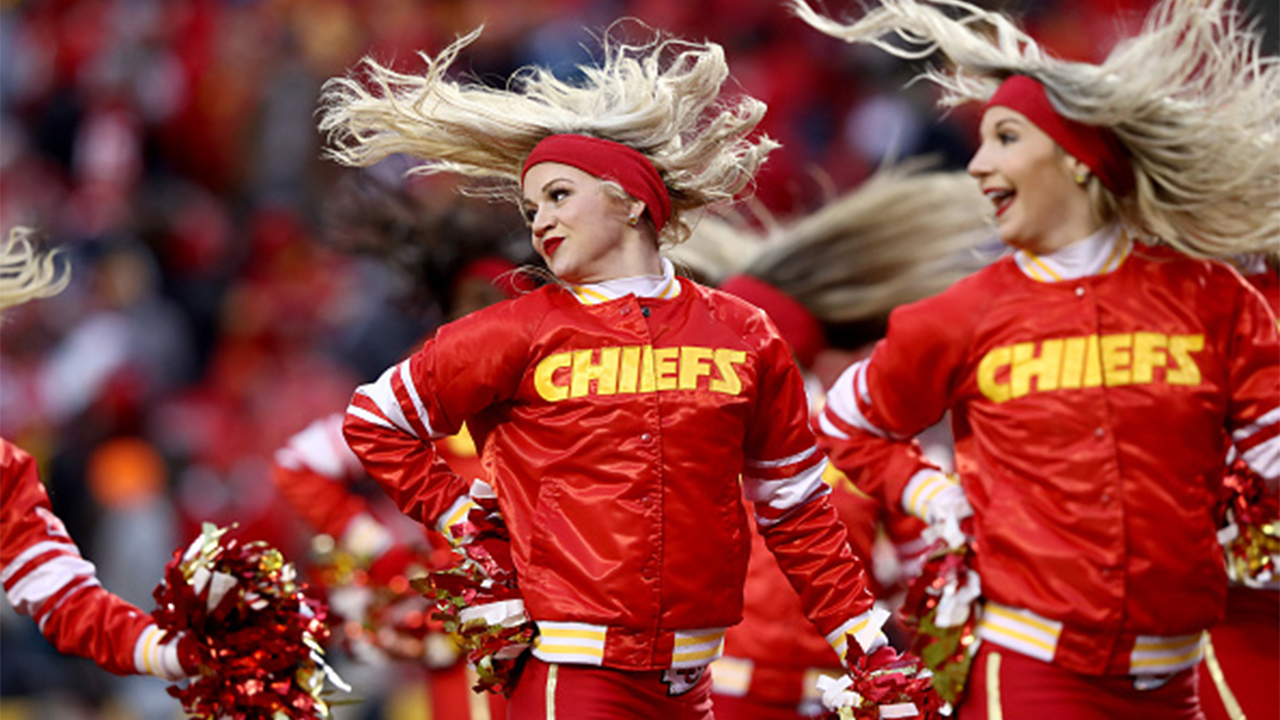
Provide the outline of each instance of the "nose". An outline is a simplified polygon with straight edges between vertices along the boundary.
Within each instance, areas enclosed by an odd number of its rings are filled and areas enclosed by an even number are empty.
[[[992,172],[987,151],[988,143],[983,142],[974,154],[967,166],[967,171],[971,176],[980,180]]]
[[[540,238],[550,229],[555,225],[554,219],[551,213],[546,211],[541,205],[535,212],[531,225],[532,233],[535,238]]]

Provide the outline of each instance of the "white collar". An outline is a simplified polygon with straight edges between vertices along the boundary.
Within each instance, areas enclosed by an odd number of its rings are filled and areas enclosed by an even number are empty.
[[[1024,250],[1017,251],[1013,257],[1024,274],[1040,282],[1059,282],[1109,273],[1121,266],[1133,247],[1126,233],[1122,233],[1118,224],[1106,227],[1081,241],[1075,242],[1049,255],[1036,255]]]
[[[584,304],[591,305],[607,302],[629,295],[646,298],[672,298],[680,294],[680,283],[676,280],[673,263],[665,257],[661,257],[662,275],[644,275],[614,279],[602,282],[579,285],[567,285],[568,289]]]

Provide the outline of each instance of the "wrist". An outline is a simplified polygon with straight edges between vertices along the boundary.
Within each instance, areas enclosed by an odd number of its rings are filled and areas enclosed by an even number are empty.
[[[146,627],[136,641],[134,651],[135,666],[138,673],[156,676],[169,681],[177,681],[198,673],[197,651],[194,641],[184,634],[164,640],[165,633],[155,623]]]
[[[901,503],[903,510],[922,519],[931,524],[941,521],[946,515],[966,516],[972,513],[961,486],[955,477],[937,470],[930,469],[921,471],[913,475],[903,491]]]
[[[827,640],[846,666],[851,665],[860,655],[871,653],[887,644],[887,638],[881,630],[891,614],[882,608],[872,607],[871,609],[847,621],[836,630],[827,635]],[[855,649],[849,641],[850,636],[854,639]]]

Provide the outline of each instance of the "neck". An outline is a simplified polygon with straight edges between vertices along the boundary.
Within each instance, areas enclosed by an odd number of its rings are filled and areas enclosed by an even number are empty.
[[[583,285],[607,282],[636,277],[663,275],[663,267],[660,254],[655,240],[638,231],[631,231],[618,249],[613,252],[609,262],[590,277],[571,278],[567,277],[560,279],[575,285]]]
[[[1094,236],[1107,225],[1093,218],[1091,212],[1086,219],[1066,223],[1054,229],[1054,231],[1018,244],[1016,248],[1038,255],[1050,255],[1082,242]]]
[[[574,285],[569,288],[583,304],[593,304],[607,301],[628,295],[634,295],[638,297],[654,297],[669,298],[679,294],[680,289],[674,275],[674,268],[670,261],[660,257],[658,270],[656,273],[617,278],[606,281]]]

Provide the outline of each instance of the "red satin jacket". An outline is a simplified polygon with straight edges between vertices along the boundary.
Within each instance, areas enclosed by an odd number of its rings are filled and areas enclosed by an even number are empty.
[[[349,445],[406,514],[432,525],[467,491],[463,478],[441,479],[432,442],[469,425],[511,533],[513,553],[527,610],[547,639],[587,627],[577,657],[539,646],[559,660],[638,670],[704,664],[720,652],[694,649],[687,643],[709,638],[716,646],[724,628],[741,619],[743,586],[751,537],[742,500],[744,489],[770,546],[799,593],[808,616],[824,634],[836,634],[871,608],[866,575],[851,553],[821,477],[825,463],[808,424],[804,385],[786,344],[761,310],[728,295],[679,278],[664,297],[625,296],[590,304],[568,290],[552,285],[445,325],[418,353],[356,391],[344,426]]]
[[[1280,472],[1280,348],[1275,321],[1256,291],[1224,263],[1192,259],[1165,248],[1139,246],[1112,272],[1052,283],[1034,281],[1006,257],[931,299],[898,309],[869,361],[848,371],[831,393],[822,426],[833,461],[867,491],[900,499],[911,472],[882,475],[858,473],[877,436],[908,438],[952,411],[957,470],[975,512],[977,565],[986,599],[1033,613],[1056,639],[1055,662],[1081,673],[1130,675],[1141,659],[1134,652],[1144,636],[1187,636],[1193,652],[1195,636],[1222,618],[1226,583],[1213,510],[1232,439],[1261,474],[1274,481]]]
[[[151,616],[100,586],[94,565],[84,559],[59,518],[51,510],[46,490],[38,478],[36,463],[29,454],[0,437],[0,579],[15,610],[34,619],[44,636],[61,652],[89,658],[103,668],[118,675],[146,672],[143,653],[134,658],[139,638],[148,631],[160,638]]]

